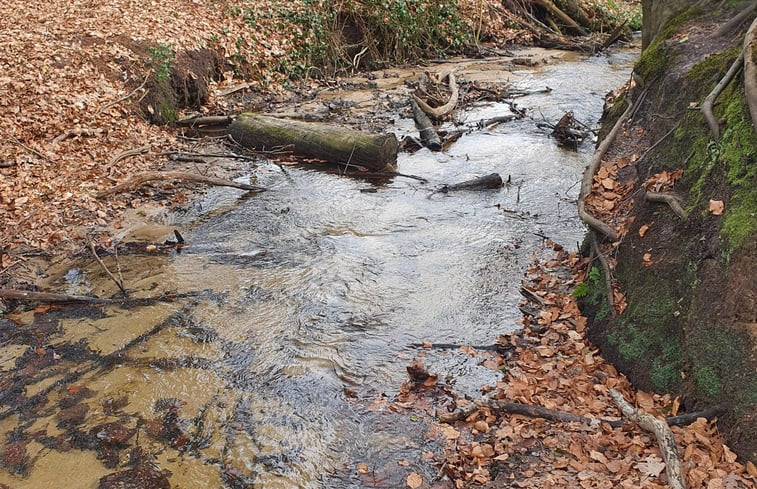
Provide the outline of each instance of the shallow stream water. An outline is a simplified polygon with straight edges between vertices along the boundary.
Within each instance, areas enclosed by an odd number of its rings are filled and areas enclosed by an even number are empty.
[[[594,125],[601,113],[604,94],[626,82],[635,53],[621,52],[602,57],[567,58],[542,67],[507,71],[506,60],[463,61],[457,68],[461,78],[510,77],[525,88],[551,87],[553,91],[516,99],[531,117],[485,129],[474,128],[477,120],[510,113],[506,103],[483,103],[457,114],[467,133],[443,153],[400,153],[397,170],[429,179],[428,185],[399,176],[381,185],[313,170],[262,163],[254,172],[265,193],[249,197],[234,189],[211,189],[203,200],[170,217],[170,226],[180,229],[190,247],[179,253],[158,256],[124,255],[119,260],[127,287],[148,297],[171,291],[188,294],[172,301],[132,307],[98,306],[35,311],[0,320],[0,434],[5,441],[0,468],[0,488],[95,488],[105,475],[128,468],[129,457],[149,459],[157,468],[169,470],[171,487],[291,487],[403,487],[403,472],[381,470],[405,460],[428,481],[438,470],[420,454],[434,448],[413,416],[388,411],[385,405],[406,377],[405,367],[422,342],[491,346],[499,335],[517,329],[520,278],[546,237],[573,249],[584,231],[574,209],[581,175],[594,147],[588,140],[575,152],[558,148],[533,122],[542,118],[555,122],[570,109],[580,121]],[[481,386],[495,383],[497,375],[460,351],[427,350],[422,360],[458,391],[476,398]],[[116,292],[95,263],[70,265],[57,281],[61,292],[106,295]],[[434,188],[496,171],[511,183],[499,190],[432,193]],[[415,132],[412,120],[398,117],[393,130],[399,137]],[[361,100],[360,91],[342,95]]]

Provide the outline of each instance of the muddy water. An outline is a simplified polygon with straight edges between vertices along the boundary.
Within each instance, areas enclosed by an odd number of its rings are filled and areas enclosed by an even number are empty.
[[[573,249],[583,232],[574,207],[581,173],[593,147],[587,142],[576,152],[561,150],[527,119],[485,129],[474,129],[477,121],[510,112],[506,104],[475,105],[456,120],[467,133],[444,153],[400,154],[398,171],[427,177],[429,184],[399,177],[379,185],[311,170],[261,163],[254,175],[270,191],[248,199],[236,190],[212,189],[203,200],[168,218],[191,245],[180,253],[161,256],[128,255],[118,258],[127,286],[143,297],[172,292],[172,300],[148,305],[80,307],[34,311],[0,320],[0,431],[6,443],[0,461],[0,483],[12,488],[94,487],[109,474],[120,471],[122,480],[140,480],[147,487],[245,487],[288,488],[401,486],[411,469],[431,481],[438,470],[419,454],[434,448],[413,415],[390,412],[385,405],[405,378],[405,364],[420,352],[431,369],[462,393],[476,396],[480,386],[496,382],[496,374],[456,351],[421,351],[412,345],[423,342],[486,345],[516,327],[519,278],[546,236]],[[616,53],[607,58],[567,58],[538,69],[507,70],[506,61],[463,61],[455,67],[459,77],[484,80],[506,76],[526,88],[551,87],[551,94],[534,94],[517,100],[534,118],[555,121],[569,109],[582,121],[595,123],[601,112],[603,94],[626,81],[634,53]],[[107,296],[116,292],[95,263],[81,263],[52,278],[62,292]],[[433,193],[434,188],[496,171],[512,183],[498,191]],[[341,98],[379,107],[387,92],[404,90],[400,82],[381,91],[343,93]],[[393,130],[400,136],[414,133],[412,121],[398,116]]]

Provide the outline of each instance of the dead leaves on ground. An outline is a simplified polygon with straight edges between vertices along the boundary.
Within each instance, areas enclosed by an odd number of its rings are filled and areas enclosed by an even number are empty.
[[[504,378],[489,390],[488,398],[533,405],[595,419],[595,424],[563,423],[498,412],[483,401],[464,420],[432,426],[428,433],[446,446],[443,458],[438,462],[442,472],[457,489],[470,487],[569,488],[666,488],[665,467],[654,436],[629,423],[613,429],[605,420],[619,420],[621,415],[607,392],[611,388],[619,390],[640,408],[657,416],[669,415],[678,411],[681,400],[632,389],[627,379],[608,364],[586,338],[586,322],[570,292],[573,284],[582,277],[586,262],[561,250],[553,260],[543,263],[536,262],[529,270],[523,285],[533,298],[526,305],[522,332],[504,337],[502,341],[512,348],[512,356],[489,364],[505,373]],[[738,463],[735,454],[722,442],[712,422],[702,418],[687,427],[672,427],[686,471],[687,482],[692,489],[753,487],[757,480],[750,467]],[[402,409],[419,409],[425,413],[471,407],[471,401],[458,398],[450,389],[445,400],[443,387],[436,383],[431,389],[418,380],[433,377],[416,358],[408,369],[422,374],[403,386]],[[487,351],[481,362],[492,360]]]

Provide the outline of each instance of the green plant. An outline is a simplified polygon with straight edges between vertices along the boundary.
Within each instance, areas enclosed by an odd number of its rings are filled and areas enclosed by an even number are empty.
[[[151,58],[148,61],[148,66],[154,70],[156,79],[159,82],[167,81],[170,77],[172,66],[176,58],[173,47],[169,44],[159,43],[155,46],[151,46],[148,50]]]
[[[601,273],[597,267],[591,267],[587,275],[587,280],[581,283],[576,286],[572,293],[573,297],[579,298],[583,298],[589,296],[592,291],[596,289],[598,284],[601,280]]]

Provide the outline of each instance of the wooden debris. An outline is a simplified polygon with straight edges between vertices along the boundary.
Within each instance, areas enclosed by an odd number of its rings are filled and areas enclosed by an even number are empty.
[[[422,145],[433,151],[440,151],[442,148],[442,142],[433,126],[432,122],[423,110],[421,110],[415,99],[411,99],[411,104],[415,125],[419,132]]]
[[[201,183],[216,186],[222,186],[231,187],[256,192],[261,192],[266,189],[263,188],[213,177],[204,176],[198,174],[181,171],[157,171],[153,172],[147,172],[136,175],[130,178],[126,181],[109,189],[103,190],[95,195],[98,199],[143,185],[148,182],[158,180],[162,181],[179,180]]]
[[[238,116],[229,127],[229,131],[235,142],[247,148],[256,150],[287,146],[291,146],[295,156],[314,158],[341,165],[347,164],[364,167],[377,172],[396,165],[398,146],[397,137],[392,133],[384,134],[359,131],[347,127],[324,123],[298,121],[251,113],[245,113]]]
[[[459,96],[459,89],[453,73],[447,75],[450,92],[450,96],[447,102],[441,106],[435,108],[430,106],[427,102],[423,100],[417,95],[413,93],[413,98],[420,108],[431,117],[439,119],[451,112],[457,104]]]

